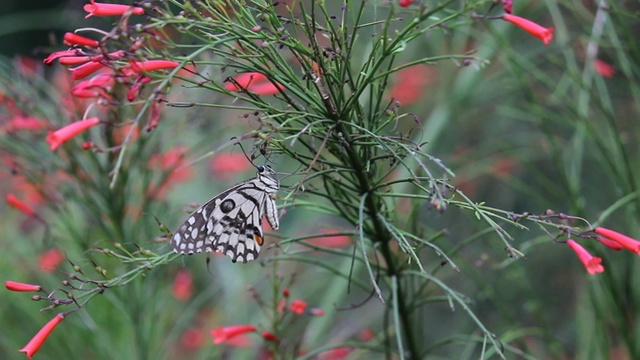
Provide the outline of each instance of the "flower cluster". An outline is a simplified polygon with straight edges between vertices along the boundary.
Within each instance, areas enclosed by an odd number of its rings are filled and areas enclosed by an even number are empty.
[[[45,65],[50,65],[57,60],[61,65],[68,66],[72,80],[77,82],[70,90],[71,95],[78,99],[95,99],[96,104],[116,104],[121,101],[114,93],[114,87],[116,83],[123,85],[126,90],[126,100],[131,102],[137,99],[145,84],[151,83],[150,72],[175,69],[180,65],[178,62],[164,59],[140,59],[140,51],[147,39],[143,36],[135,37],[124,31],[120,34],[103,35],[103,33],[95,31],[100,34],[101,39],[95,39],[74,33],[66,33],[63,39],[65,44],[71,48],[52,53],[43,61]],[[100,3],[92,0],[90,4],[84,5],[84,10],[88,13],[87,17],[96,16],[118,16],[145,15],[145,9],[129,5]],[[98,118],[94,117],[70,124],[50,134],[47,139],[52,151],[79,134],[100,123]],[[151,108],[147,130],[151,130],[157,126],[159,111],[155,108]],[[121,48],[118,50],[106,51],[107,48]],[[157,107],[158,103],[154,101],[153,105]]]
[[[279,340],[288,336],[289,329],[296,328],[298,323],[302,320],[304,316],[319,317],[324,316],[324,310],[319,308],[308,308],[308,303],[301,299],[291,299],[289,287],[285,287],[276,294],[279,299],[275,304],[267,302],[251,288],[252,296],[262,307],[270,312],[268,318],[273,319],[273,325],[271,329],[264,328],[255,324],[239,324],[227,326],[219,326],[208,332],[213,338],[213,343],[216,345],[226,344],[227,346],[240,347],[245,347],[251,344],[250,334],[256,334],[262,338],[264,346],[268,348],[267,352],[273,355],[282,346],[287,346]]]
[[[611,249],[617,251],[624,249],[640,255],[640,241],[637,240],[615,231],[601,227],[597,227],[592,230],[597,234],[596,239],[601,243]],[[573,239],[570,239],[565,243],[574,251],[591,276],[605,271],[602,263],[602,258],[591,255],[586,249]]]
[[[37,332],[35,336],[21,349],[18,351],[23,352],[27,355],[28,359],[32,359],[33,357],[38,351],[52,332],[65,317],[69,313],[59,313]],[[40,285],[36,285],[10,281],[5,281],[5,288],[8,290],[18,292],[41,292],[48,293]],[[41,298],[37,295],[32,298],[35,300]]]

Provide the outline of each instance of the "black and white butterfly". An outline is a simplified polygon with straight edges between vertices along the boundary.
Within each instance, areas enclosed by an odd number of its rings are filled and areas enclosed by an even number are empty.
[[[265,215],[268,222],[275,231],[279,228],[279,222],[276,204],[273,197],[279,189],[279,183],[273,170],[268,166],[258,166],[257,176],[253,179],[247,180],[236,185],[216,196],[191,214],[174,234],[171,242],[173,251],[182,254],[189,254],[205,252],[221,252],[232,258],[233,263],[239,261],[244,263],[257,258],[264,239],[262,228],[262,219]]]

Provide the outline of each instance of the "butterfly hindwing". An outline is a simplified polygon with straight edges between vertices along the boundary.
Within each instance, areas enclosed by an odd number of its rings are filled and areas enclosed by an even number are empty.
[[[221,252],[232,258],[233,262],[245,262],[256,259],[264,239],[261,223],[262,219],[266,214],[267,220],[273,229],[277,230],[279,226],[276,203],[271,196],[279,190],[279,183],[270,175],[274,172],[268,167],[259,167],[258,176],[254,179],[240,183],[220,194],[192,213],[174,234],[172,244],[173,251],[182,254],[191,254],[203,252]]]

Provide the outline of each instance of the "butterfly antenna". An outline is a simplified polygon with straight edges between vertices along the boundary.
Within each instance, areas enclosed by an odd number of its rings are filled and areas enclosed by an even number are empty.
[[[239,140],[238,138],[234,137],[230,139],[232,140],[236,140],[236,144],[240,147],[244,155],[247,159],[252,165],[253,166],[257,168],[257,165],[252,161],[255,159],[253,155],[250,158],[247,154],[242,144]]]

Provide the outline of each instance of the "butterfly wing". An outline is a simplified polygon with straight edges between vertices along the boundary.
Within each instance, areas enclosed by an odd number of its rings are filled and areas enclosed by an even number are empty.
[[[229,195],[229,200],[233,201],[236,205],[231,211],[223,215],[220,221],[216,223],[211,222],[213,230],[206,240],[211,243],[214,251],[223,253],[230,257],[234,263],[237,261],[245,262],[256,259],[263,243],[264,237],[261,224],[261,220],[264,215],[264,210],[263,203],[266,196],[264,192],[258,190],[251,186],[247,186],[238,189],[233,193]]]
[[[277,191],[279,184],[274,178],[266,177],[259,172],[258,177],[238,184],[215,197],[191,214],[174,234],[172,241],[172,248],[175,253],[190,254],[205,252],[221,252],[232,258],[233,262],[239,261],[246,262],[257,258],[264,238],[261,223],[263,216],[267,215],[267,219],[272,227],[277,231],[278,225],[277,210],[275,202],[270,195]]]

